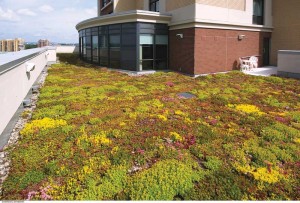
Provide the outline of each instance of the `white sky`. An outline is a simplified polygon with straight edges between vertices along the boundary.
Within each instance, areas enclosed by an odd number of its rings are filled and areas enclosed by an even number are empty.
[[[47,39],[51,42],[68,43],[78,43],[78,33],[75,28],[76,24],[83,20],[97,16],[97,0],[0,0],[0,39],[24,38],[26,42],[36,42],[40,39]]]

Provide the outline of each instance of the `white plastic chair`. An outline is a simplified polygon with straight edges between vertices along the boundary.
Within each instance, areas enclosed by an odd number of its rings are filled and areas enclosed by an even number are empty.
[[[250,67],[251,69],[258,68],[258,58],[254,56],[251,56],[249,60],[250,62]]]
[[[240,58],[239,57],[240,65],[240,69],[241,71],[245,71],[250,70],[250,65],[246,64],[245,61],[244,61]]]

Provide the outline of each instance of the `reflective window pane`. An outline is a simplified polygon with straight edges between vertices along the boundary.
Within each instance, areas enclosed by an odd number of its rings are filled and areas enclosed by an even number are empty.
[[[263,25],[264,23],[264,0],[254,0],[253,3],[253,24]]]
[[[153,35],[141,34],[140,37],[140,56],[139,54],[140,62],[140,69],[143,70],[148,70],[153,69],[154,51],[154,39]]]
[[[106,67],[108,66],[108,36],[106,35],[101,35],[99,36],[100,44],[100,65]]]
[[[99,37],[100,43],[100,47],[103,48],[107,48],[108,47],[108,43],[107,36],[105,35],[100,35]]]
[[[86,37],[83,37],[83,58],[86,59]]]
[[[153,35],[148,35],[142,34],[144,35],[140,35],[140,43],[141,45],[145,45],[148,44],[153,45],[154,42]]]
[[[156,35],[155,40],[156,40],[156,44],[158,44],[167,45],[168,43],[168,36],[166,35]]]
[[[120,48],[110,48],[110,68],[112,68],[119,69],[120,67],[120,59],[121,57]]]
[[[86,39],[86,60],[88,61],[92,61],[92,43],[91,36],[87,36]]]
[[[92,50],[93,57],[93,61],[94,63],[98,63],[99,59],[98,48],[98,36],[93,36],[92,39],[92,48],[93,52]]]
[[[120,47],[120,35],[110,35],[109,39],[109,43],[110,47]]]
[[[112,68],[120,68],[128,70],[151,70],[155,69],[159,70],[163,69],[167,69],[168,63],[168,25],[164,24],[146,23],[126,23],[122,24],[108,25],[79,30],[80,55],[84,60],[98,64],[101,66]],[[154,10],[159,10],[159,1],[153,0],[151,2]],[[138,45],[137,42],[141,42]]]
[[[141,61],[140,63],[143,71],[144,70],[153,70],[153,60],[148,60],[146,61]]]
[[[153,55],[153,45],[141,45],[140,49],[141,55],[140,55],[142,60],[148,59],[152,59],[154,58]]]
[[[156,45],[156,59],[167,59],[168,50],[168,46],[166,45]]]
[[[156,71],[157,70],[166,70],[168,66],[167,61],[168,60],[156,60],[155,63],[154,67]]]

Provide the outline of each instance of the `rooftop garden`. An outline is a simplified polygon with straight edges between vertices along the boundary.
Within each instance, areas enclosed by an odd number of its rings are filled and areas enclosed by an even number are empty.
[[[52,66],[44,86],[41,90],[37,107],[30,121],[21,132],[21,136],[17,145],[9,149],[11,164],[10,174],[4,183],[2,199],[17,200],[194,200],[300,200],[300,81],[275,77],[256,77],[237,72],[194,78],[171,72],[135,77],[81,63],[74,56],[63,55],[59,57],[64,63]],[[190,93],[196,97],[187,99],[179,93]]]

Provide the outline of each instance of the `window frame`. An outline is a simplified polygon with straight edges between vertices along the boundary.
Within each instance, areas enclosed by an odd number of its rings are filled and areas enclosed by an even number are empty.
[[[159,5],[160,1],[158,0],[149,0],[149,11],[158,12],[160,12],[160,6]],[[154,9],[152,9],[152,6],[154,6]]]
[[[265,10],[264,12],[265,6],[265,0],[254,0],[253,3],[253,18],[252,23],[255,25],[264,25],[264,24],[265,18],[264,20],[265,14]],[[262,12],[261,16],[255,15],[256,10],[255,9],[255,2],[258,1],[262,1],[260,2],[261,4],[261,14]]]

